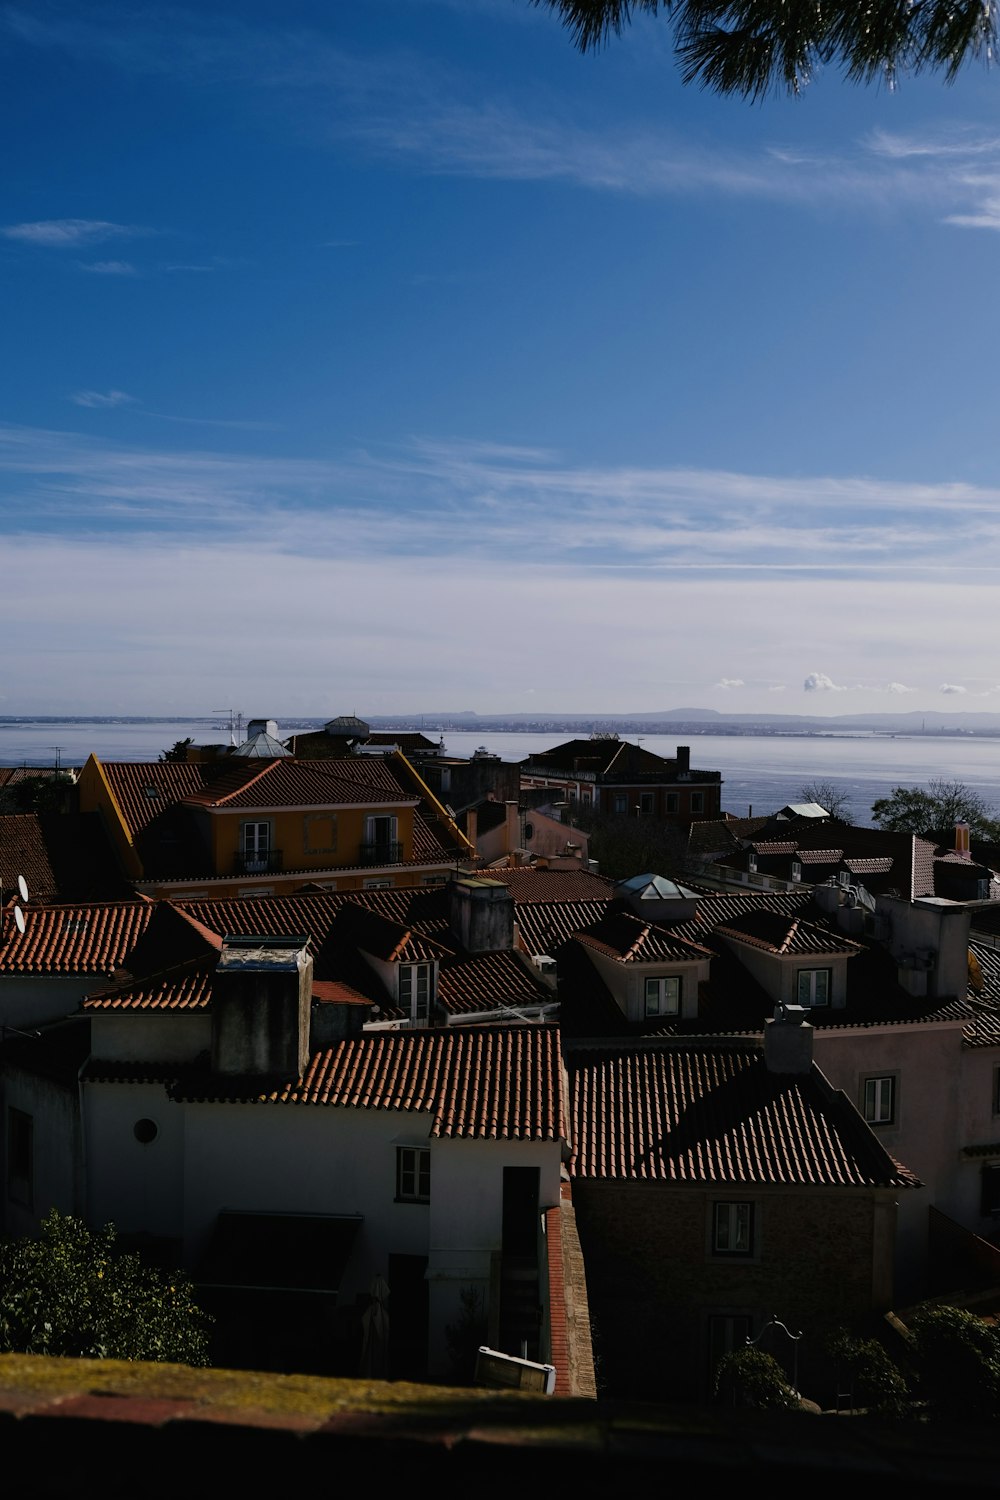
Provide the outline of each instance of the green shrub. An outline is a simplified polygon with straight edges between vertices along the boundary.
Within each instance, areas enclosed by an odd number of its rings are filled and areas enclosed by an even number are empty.
[[[118,1252],[113,1225],[92,1234],[81,1221],[52,1210],[42,1223],[40,1239],[11,1241],[0,1245],[0,1351],[35,1354],[208,1364],[208,1316],[194,1304],[192,1283],[180,1273],[168,1275],[144,1264],[137,1255]]]
[[[1000,1338],[995,1330],[973,1314],[953,1307],[940,1307],[921,1313],[914,1321],[912,1329],[919,1364],[922,1389],[935,1411],[948,1416],[980,1419],[1000,1416]]]
[[[760,1410],[798,1408],[798,1398],[788,1383],[783,1370],[775,1358],[764,1351],[748,1347],[724,1355],[717,1365],[715,1377],[715,1396],[719,1400]]]
[[[906,1379],[880,1343],[874,1339],[862,1339],[843,1332],[830,1341],[829,1353],[836,1362],[842,1379],[849,1381],[853,1392],[854,1404],[883,1416],[901,1415],[908,1409],[909,1387]]]

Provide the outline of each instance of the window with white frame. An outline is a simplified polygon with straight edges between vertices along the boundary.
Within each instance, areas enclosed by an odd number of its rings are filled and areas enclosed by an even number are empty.
[[[398,974],[398,996],[400,1006],[409,1011],[411,1020],[415,1022],[428,1020],[431,1005],[434,999],[433,966],[429,961],[411,964],[400,964]]]
[[[863,1114],[868,1123],[874,1125],[882,1125],[894,1123],[896,1118],[897,1094],[897,1079],[895,1074],[868,1077],[863,1082]]]
[[[391,849],[396,844],[398,835],[398,821],[395,816],[387,815],[368,815],[365,820],[365,842],[370,845]]]
[[[797,972],[797,991],[796,998],[799,1005],[809,1007],[821,1007],[830,1005],[832,986],[832,970],[825,968],[820,969],[802,969]]]
[[[250,873],[256,870],[267,871],[271,848],[271,824],[266,821],[244,821],[241,826],[240,844],[244,871]]]
[[[680,976],[666,976],[668,977],[650,978],[645,979],[645,1016],[650,1017],[664,1015],[676,1015],[680,1014],[681,980]]]
[[[713,1204],[712,1232],[712,1253],[719,1256],[750,1257],[755,1253],[755,1204],[751,1201],[720,1201]]]
[[[430,1196],[430,1150],[416,1147],[398,1147],[396,1153],[396,1202],[428,1203]]]
[[[392,888],[394,884],[393,879],[386,877],[373,877],[363,879],[363,889],[368,890],[385,889]]]

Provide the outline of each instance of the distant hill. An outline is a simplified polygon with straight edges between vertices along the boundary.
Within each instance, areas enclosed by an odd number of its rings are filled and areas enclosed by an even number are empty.
[[[429,712],[408,716],[367,716],[373,727],[456,728],[467,730],[508,728],[526,730],[619,730],[627,732],[656,726],[690,728],[692,732],[727,732],[789,733],[875,731],[903,734],[954,734],[973,733],[1000,734],[1000,713],[924,711],[841,715],[794,715],[725,713],[712,709],[686,707],[620,714],[580,713],[547,713],[537,710],[530,713],[489,714],[466,710],[458,712]]]

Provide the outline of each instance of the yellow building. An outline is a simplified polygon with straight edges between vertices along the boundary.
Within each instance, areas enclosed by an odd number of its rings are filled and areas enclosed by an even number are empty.
[[[310,887],[342,891],[439,883],[474,856],[473,847],[403,755],[351,756],[320,761],[230,758],[210,763],[104,763],[92,755],[80,773],[80,809],[100,812],[124,870],[138,891],[152,895],[223,897],[284,894]]]

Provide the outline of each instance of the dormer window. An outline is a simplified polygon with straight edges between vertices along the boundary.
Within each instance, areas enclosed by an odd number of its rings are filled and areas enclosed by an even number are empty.
[[[425,1023],[429,1020],[431,1006],[435,999],[434,964],[427,962],[411,964],[400,964],[398,974],[398,998],[400,1007],[409,1011],[410,1019],[414,1024]]]
[[[648,978],[645,982],[645,1017],[651,1017],[666,1015],[676,1015],[680,1014],[681,980],[679,976],[669,976],[660,978]]]

